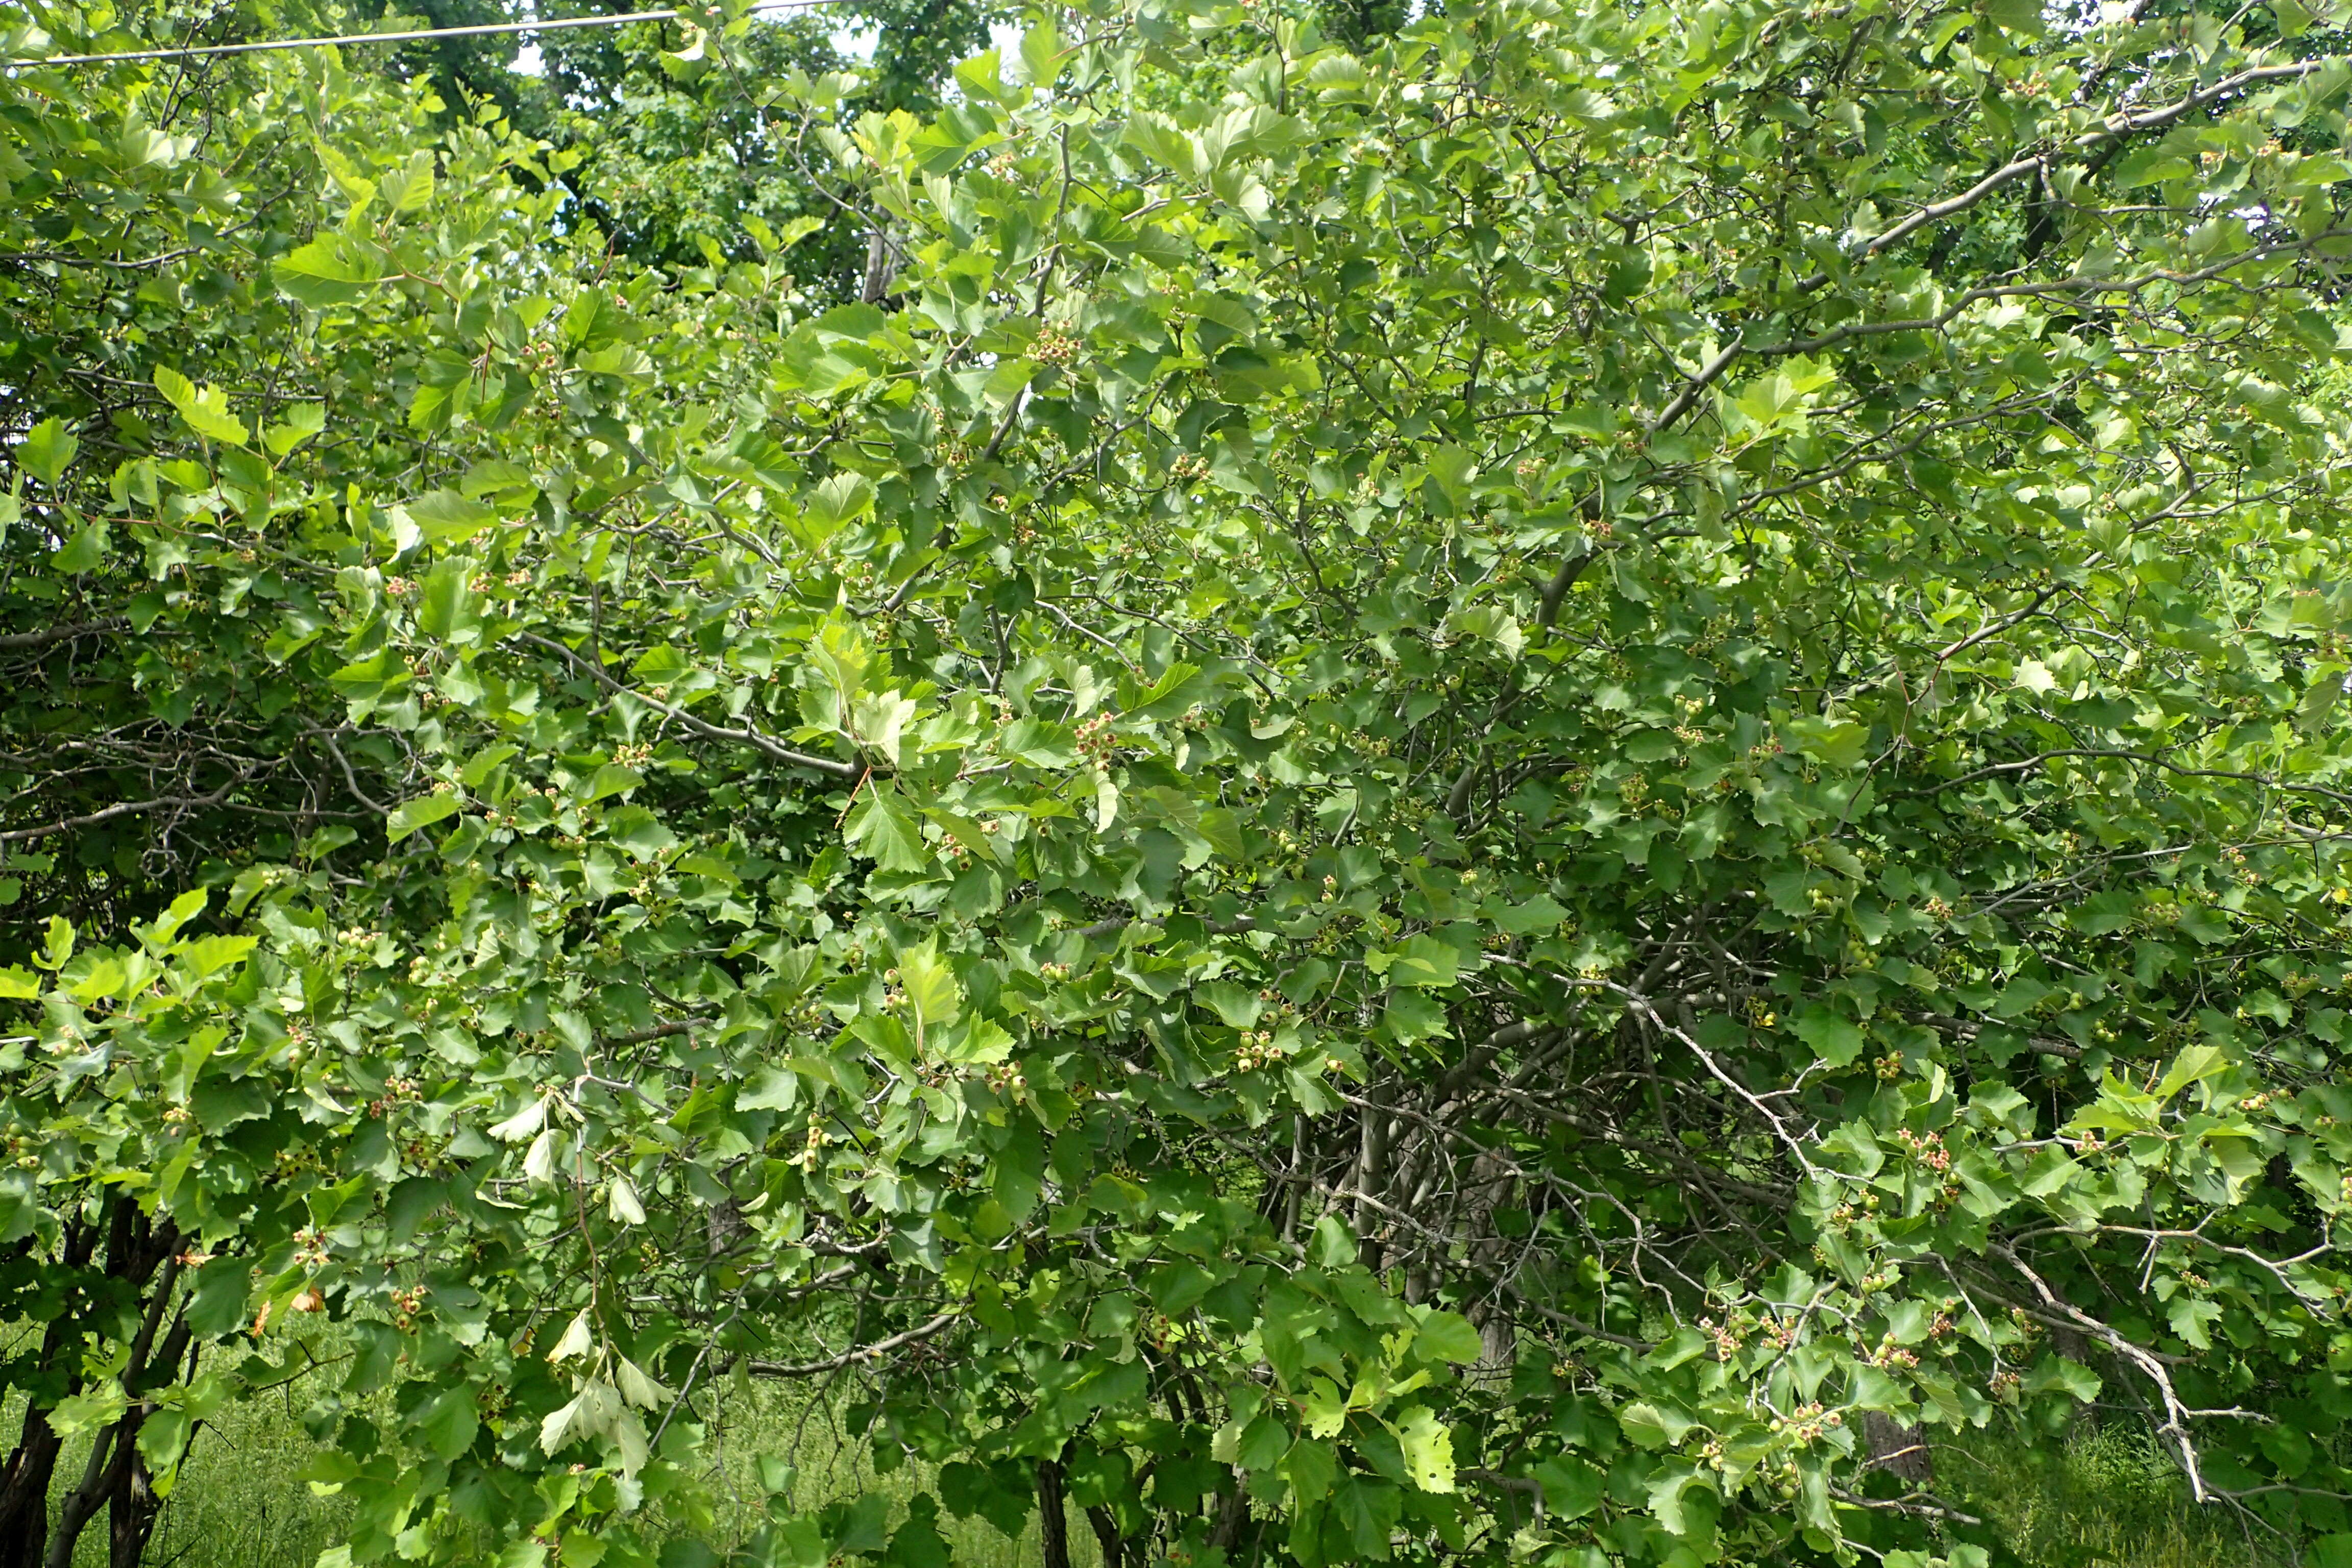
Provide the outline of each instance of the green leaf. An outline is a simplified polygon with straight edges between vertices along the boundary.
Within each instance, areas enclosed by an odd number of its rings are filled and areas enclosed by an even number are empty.
[[[932,808],[925,811],[924,816],[953,838],[961,846],[981,860],[993,864],[1002,862],[992,834],[982,823],[956,813]]]
[[[1029,83],[1039,88],[1051,87],[1060,73],[1060,59],[1064,45],[1052,16],[1041,15],[1034,19],[1021,38],[1020,55]]]
[[[424,578],[417,613],[417,629],[422,636],[442,642],[471,641],[479,626],[478,609],[469,584],[476,570],[472,563],[458,556],[438,561]]]
[[[663,645],[646,650],[631,666],[630,673],[633,680],[644,686],[665,686],[676,683],[690,674],[693,667],[688,659],[674,647]]]
[[[2087,1405],[2096,1398],[2102,1380],[2087,1367],[2055,1353],[2045,1353],[2023,1379],[2023,1388],[2030,1393],[2062,1393],[2079,1403]]]
[[[473,1391],[467,1384],[458,1383],[445,1388],[421,1406],[410,1424],[425,1450],[445,1461],[454,1461],[472,1445],[479,1426]]]
[[[419,829],[445,819],[461,810],[461,805],[455,794],[432,794],[411,798],[394,809],[386,822],[386,832],[389,842],[396,843]]]
[[[643,783],[643,776],[634,769],[610,763],[600,763],[588,786],[587,796],[591,801],[600,801],[632,790]]]
[[[549,1349],[546,1359],[551,1363],[558,1363],[587,1355],[594,1346],[594,1336],[589,1312],[583,1309],[571,1320],[565,1331]]]
[[[489,495],[520,496],[526,500],[538,489],[531,469],[523,464],[507,459],[492,458],[481,460],[470,466],[459,482],[459,493],[471,500]]]
[[[1298,1409],[1304,1429],[1307,1436],[1318,1439],[1336,1437],[1345,1426],[1349,1413],[1347,1403],[1328,1380],[1318,1378],[1299,1402]]]
[[[919,1027],[936,1029],[953,1023],[961,1014],[961,995],[951,966],[937,953],[935,939],[900,952],[898,963],[899,984],[913,1016]]]
[[[1430,1363],[1445,1362],[1466,1365],[1480,1361],[1485,1350],[1478,1330],[1467,1319],[1454,1312],[1432,1310],[1419,1326],[1414,1343],[1414,1354],[1422,1361]]]
[[[2034,37],[2042,37],[2046,31],[2045,0],[1984,0],[1986,15],[2003,29]]]
[[[433,201],[436,191],[434,154],[430,149],[420,148],[412,153],[404,164],[381,183],[381,188],[390,199],[394,212],[407,213],[422,210]]]
[[[607,841],[626,849],[639,861],[655,859],[677,845],[677,835],[649,809],[642,805],[631,805],[613,809],[605,818],[604,836]]]
[[[1180,662],[1171,665],[1148,689],[1137,693],[1123,704],[1125,717],[1135,721],[1151,721],[1175,718],[1199,700],[1203,689],[1199,668]]]
[[[1024,1122],[1011,1129],[996,1156],[992,1190],[996,1200],[1014,1224],[1026,1217],[1041,1198],[1046,1152],[1034,1123]]]
[[[281,458],[324,431],[326,407],[319,403],[299,403],[289,407],[283,420],[268,427],[264,434],[265,445],[273,455]]]
[[[153,384],[190,428],[205,439],[240,446],[248,438],[247,427],[230,410],[227,395],[220,387],[208,385],[199,388],[176,370],[158,365],[153,372]]]
[[[438,545],[459,543],[473,537],[497,520],[498,511],[488,504],[467,498],[457,490],[439,489],[418,497],[405,504],[404,510],[420,530],[425,542]]]
[[[1197,1003],[1213,1010],[1224,1025],[1236,1028],[1254,1028],[1265,1005],[1257,993],[1230,981],[1215,981],[1194,987],[1192,996]]]
[[[1871,731],[1868,724],[1807,718],[1791,721],[1788,727],[1801,751],[1825,766],[1841,770],[1859,767],[1866,759],[1866,745]]]
[[[955,1460],[940,1467],[938,1478],[940,1502],[958,1518],[983,1517],[1007,1540],[1019,1540],[1032,1513],[1032,1481],[1018,1464],[982,1465]]]
[[[1563,1454],[1546,1460],[1535,1467],[1533,1476],[1542,1489],[1548,1510],[1563,1520],[1572,1521],[1591,1513],[1601,1500],[1607,1479],[1606,1472],[1573,1454]]]
[[[33,476],[52,488],[58,483],[81,444],[61,421],[53,417],[37,422],[15,447],[17,461]]]
[[[744,1087],[739,1089],[735,1100],[736,1108],[742,1110],[789,1110],[798,1101],[800,1088],[798,1076],[788,1068],[772,1065],[763,1065],[757,1068]]]
[[[1690,1521],[1685,1510],[1685,1498],[1694,1489],[1712,1493],[1712,1482],[1688,1462],[1673,1462],[1663,1467],[1653,1477],[1646,1487],[1648,1510],[1668,1534],[1680,1536],[1690,1532]]]
[[[1281,1459],[1281,1472],[1290,1483],[1297,1503],[1310,1503],[1327,1496],[1339,1471],[1336,1451],[1330,1443],[1310,1437],[1297,1438]]]
[[[1689,1415],[1670,1406],[1665,1407],[1648,1402],[1635,1402],[1623,1406],[1617,1414],[1618,1426],[1633,1443],[1651,1451],[1678,1445],[1685,1435],[1697,1424]]]
[[[61,575],[76,575],[94,571],[104,563],[108,543],[108,528],[102,521],[92,521],[82,526],[51,561],[52,569]]]
[[[1451,944],[1427,934],[1415,935],[1390,952],[1386,978],[1394,985],[1438,989],[1453,986],[1457,981],[1458,951]]]
[[[60,1436],[69,1440],[107,1426],[121,1417],[129,1404],[121,1382],[109,1377],[89,1387],[59,1399],[49,1411],[49,1426]]]
[[[325,233],[276,260],[270,273],[280,291],[312,310],[322,310],[357,301],[383,276],[373,251],[341,233]]]
[[[2227,1069],[2231,1064],[2228,1053],[2219,1047],[2210,1044],[2200,1044],[2184,1048],[2175,1058],[2152,1093],[2158,1101],[2169,1099],[2183,1089],[2210,1078]]]
[[[882,870],[897,872],[920,872],[931,869],[933,858],[917,820],[899,805],[895,791],[883,783],[870,783],[860,803],[850,812],[844,842],[877,862]]]
[[[1570,918],[1569,910],[1548,895],[1540,894],[1524,903],[1500,910],[1492,918],[1499,929],[1516,935],[1526,935],[1556,930]]]
[[[559,1153],[555,1142],[555,1128],[539,1132],[539,1138],[531,1138],[531,1146],[522,1152],[522,1173],[541,1187],[555,1180],[555,1154]]]
[[[196,1335],[215,1339],[232,1332],[248,1321],[246,1310],[250,1288],[250,1266],[242,1257],[220,1257],[200,1268],[190,1294],[187,1321]]]
[[[1391,1556],[1391,1538],[1402,1515],[1402,1494],[1398,1488],[1363,1475],[1343,1475],[1333,1490],[1332,1512],[1342,1521],[1357,1552],[1362,1557],[1385,1562]]]
[[[166,1405],[152,1411],[139,1427],[136,1441],[139,1453],[152,1472],[167,1476],[186,1451],[194,1426],[186,1410]]]
[[[1413,1485],[1424,1492],[1449,1493],[1454,1490],[1455,1474],[1450,1431],[1426,1407],[1414,1405],[1401,1413],[1392,1423],[1402,1448],[1408,1477]]]
[[[1809,413],[1814,401],[1812,394],[1832,378],[1830,374],[1808,367],[1802,360],[1796,360],[1748,384],[1731,399],[1732,405],[1762,434],[1788,431],[1802,435],[1810,429]]]
[[[47,921],[43,954],[35,961],[43,967],[52,971],[59,970],[77,949],[78,934],[73,924],[61,915],[52,915]]]
[[[882,1559],[883,1568],[951,1568],[953,1558],[948,1543],[936,1526],[937,1501],[928,1493],[918,1493],[909,1500],[908,1518],[893,1533]]]
[[[872,509],[875,494],[873,483],[863,475],[846,472],[833,475],[819,484],[803,500],[800,521],[801,531],[811,544],[822,544],[841,529]]]
[[[1793,1017],[1790,1026],[1799,1037],[1813,1049],[1816,1055],[1833,1068],[1843,1068],[1852,1064],[1862,1052],[1867,1041],[1862,1027],[1822,1004],[1809,1004]]]

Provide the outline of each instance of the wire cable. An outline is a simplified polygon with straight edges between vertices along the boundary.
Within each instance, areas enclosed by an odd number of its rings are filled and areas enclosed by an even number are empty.
[[[191,58],[356,44],[415,42],[454,37],[519,34],[696,18],[696,15],[673,8],[624,14],[459,26],[385,33],[374,33],[16,59],[0,60],[0,69]],[[852,3],[848,0],[752,0],[748,14],[814,9]]]

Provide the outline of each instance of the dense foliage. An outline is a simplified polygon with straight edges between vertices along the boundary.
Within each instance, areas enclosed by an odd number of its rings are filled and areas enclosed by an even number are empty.
[[[1108,1564],[1529,1559],[1549,1564],[1998,1561],[1999,1542],[1934,1491],[1937,1434],[1973,1426],[2048,1444],[2085,1405],[2147,1426],[2257,1552],[2352,1563],[2345,1211],[2352,1203],[2352,884],[2339,271],[2352,253],[2340,35],[2322,7],[1696,4],[1339,8],[1344,47],[1275,1],[1102,3],[1031,15],[1016,53],[958,66],[932,117],[868,107],[851,76],[791,68],[740,16],[673,53],[738,136],[791,152],[830,216],[623,247],[582,152],[331,52],[0,73],[0,405],[13,439],[0,557],[0,919],[10,934],[0,1274],[23,1426],[0,1479],[0,1565],[61,1563],[100,1508],[128,1568],[208,1417],[333,1355],[316,1479],[355,1500],[349,1563],[939,1564],[942,1512],[1041,1531],[1050,1568],[1082,1519]],[[911,1503],[797,1494],[789,1451],[761,1457],[767,1519],[739,1531],[711,1477],[710,1400],[751,1379],[787,1381]],[[168,25],[39,2],[4,37],[16,58],[120,45]]]

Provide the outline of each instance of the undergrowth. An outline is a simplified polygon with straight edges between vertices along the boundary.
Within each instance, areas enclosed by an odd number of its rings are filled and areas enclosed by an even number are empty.
[[[2058,1452],[2034,1452],[1986,1435],[1937,1445],[1938,1491],[1993,1523],[2029,1568],[2251,1568],[2267,1557],[2224,1513],[2191,1503],[2177,1471],[2147,1436],[2125,1426],[2083,1427]],[[318,1495],[303,1477],[314,1447],[300,1420],[300,1391],[291,1388],[268,1401],[231,1410],[201,1437],[163,1513],[147,1561],[156,1568],[313,1568],[321,1552],[339,1541],[346,1510],[338,1497]],[[716,1407],[718,1450],[731,1481],[739,1529],[749,1529],[761,1504],[755,1461],[770,1447],[796,1448],[801,1462],[795,1503],[813,1507],[875,1482],[863,1457],[792,1392],[760,1386],[734,1391]],[[1035,1522],[1015,1542],[982,1521],[942,1518],[959,1568],[1035,1568],[1040,1555]],[[1097,1554],[1084,1521],[1074,1519],[1069,1536],[1075,1568],[1093,1568]],[[83,1541],[74,1568],[103,1568],[103,1521]],[[883,1489],[904,1495],[929,1485],[929,1475],[911,1468],[881,1479]],[[11,1431],[22,1405],[12,1400],[0,1415]]]

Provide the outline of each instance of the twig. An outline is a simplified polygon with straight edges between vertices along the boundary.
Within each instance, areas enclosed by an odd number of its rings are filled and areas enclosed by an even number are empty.
[[[627,687],[563,644],[531,632],[519,631],[513,636],[560,655],[611,691],[629,697],[668,715],[688,730],[705,738],[747,745],[775,759],[845,780],[856,780],[863,775],[861,764],[835,761],[792,750],[748,726],[738,731],[710,724],[677,707]]]
[[[859,1362],[875,1360],[891,1351],[932,1336],[960,1319],[961,1312],[950,1308],[917,1328],[824,1360],[800,1363],[751,1362],[746,1363],[751,1374],[768,1377],[790,1377],[814,1375],[842,1369]]]

